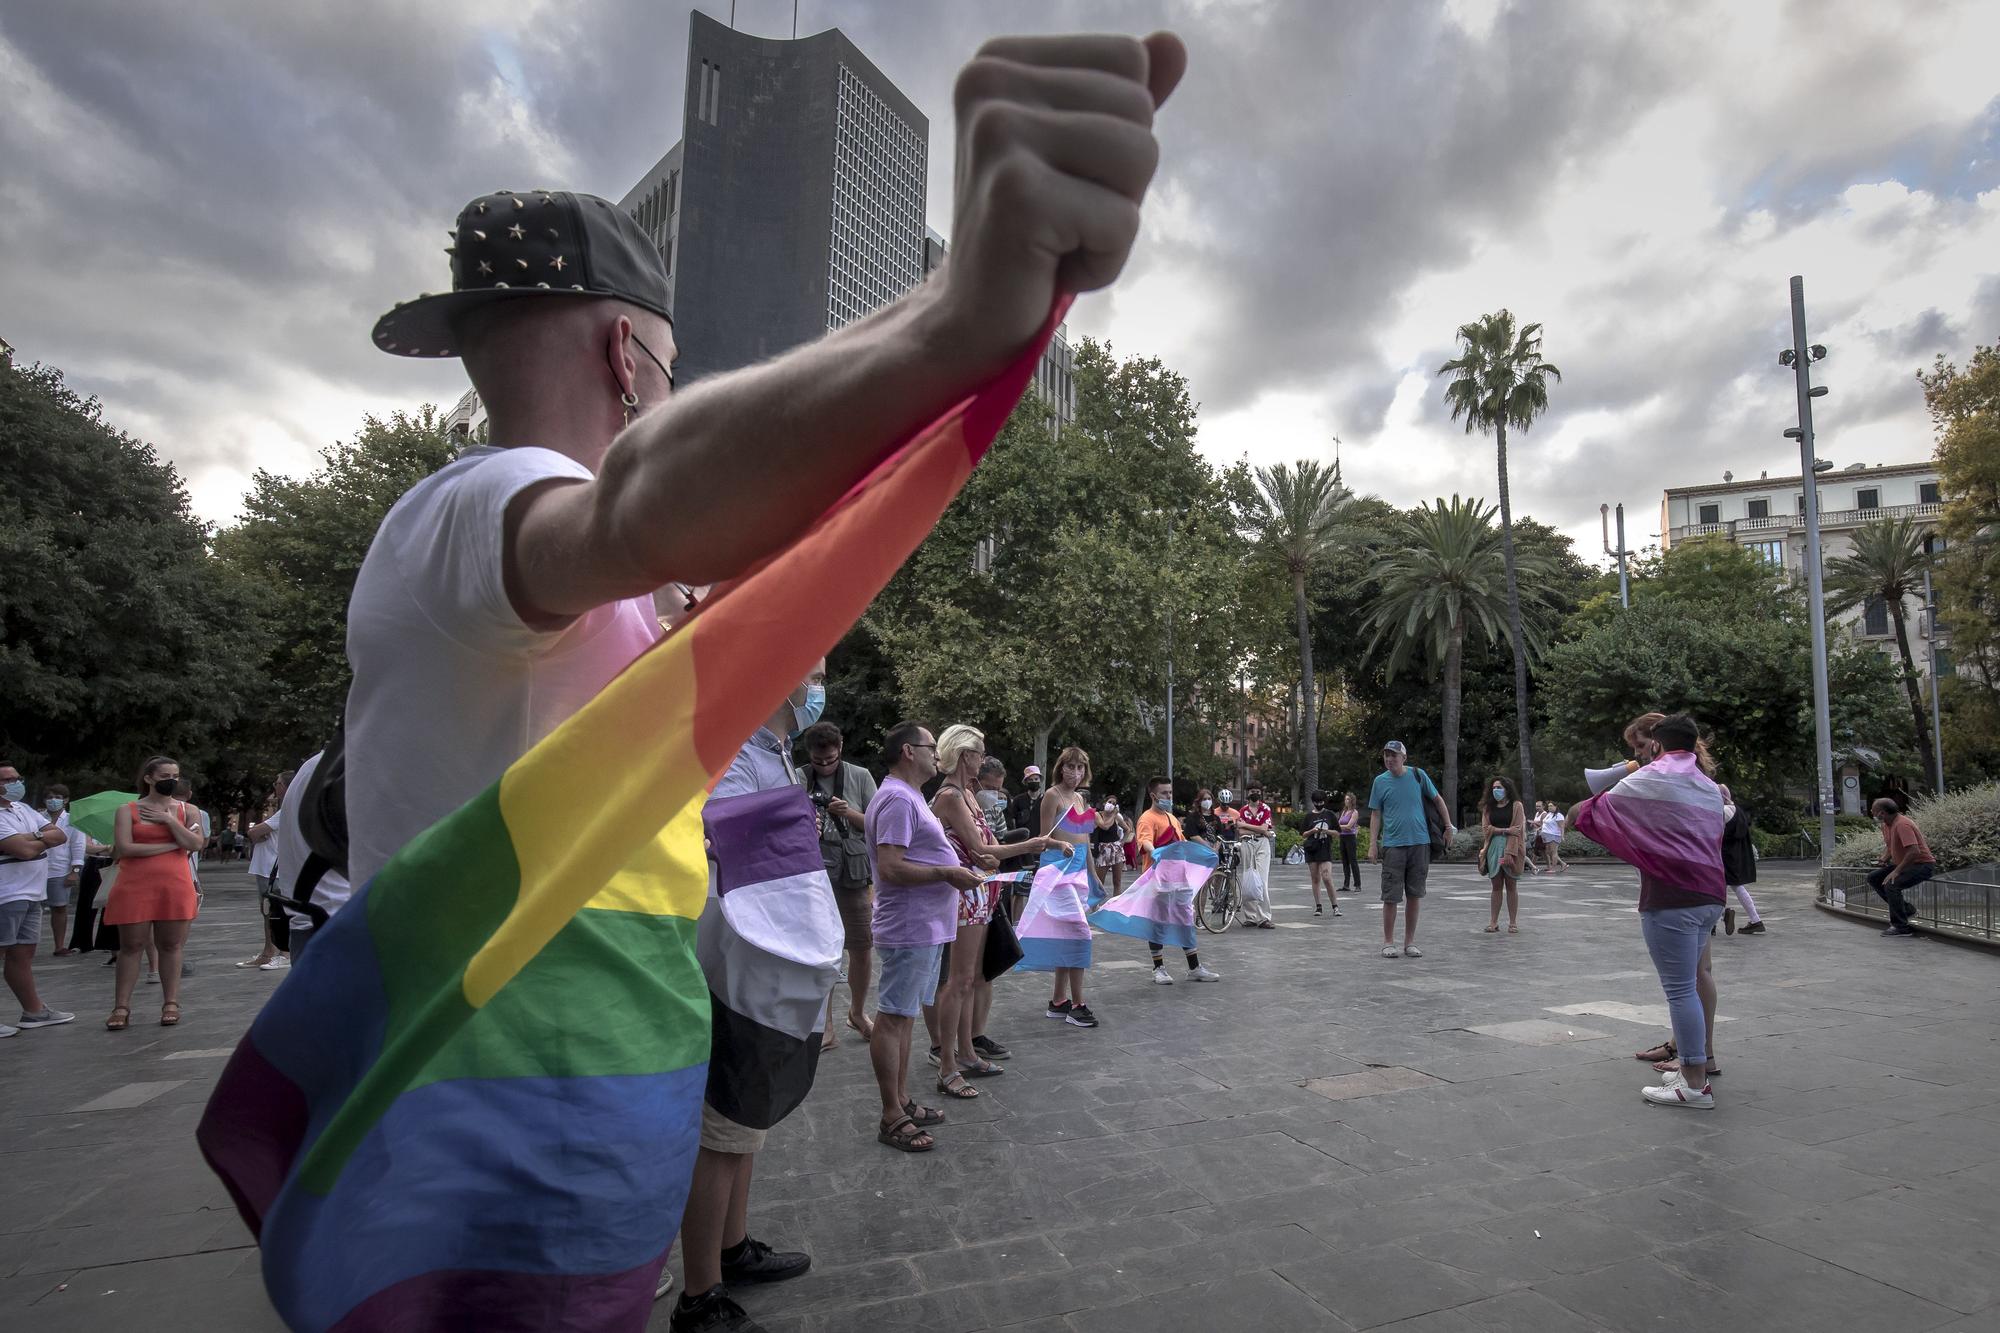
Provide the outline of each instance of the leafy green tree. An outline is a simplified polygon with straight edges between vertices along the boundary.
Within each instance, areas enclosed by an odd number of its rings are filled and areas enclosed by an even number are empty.
[[[1145,771],[1164,767],[1166,662],[1174,662],[1177,759],[1185,772],[1215,765],[1216,711],[1233,699],[1248,620],[1236,613],[1244,594],[1246,545],[1238,532],[1241,499],[1194,448],[1195,410],[1184,381],[1155,359],[1116,360],[1108,347],[1086,339],[1076,356],[1077,420],[1053,435],[1037,402],[1025,401],[933,532],[871,607],[864,624],[893,666],[904,711],[937,725],[966,720],[986,730],[990,750],[1043,759],[1061,744],[1077,743],[1092,751],[1103,787],[1142,781]]]
[[[294,478],[258,470],[240,521],[214,538],[216,558],[242,585],[254,589],[266,646],[261,673],[267,685],[240,740],[240,768],[267,778],[278,769],[293,767],[330,737],[343,708],[351,677],[345,654],[347,610],[356,575],[382,518],[405,491],[452,459],[460,442],[445,431],[440,414],[428,405],[412,416],[398,411],[386,419],[368,416],[354,438],[322,450],[320,467],[308,477]]]
[[[1313,574],[1349,536],[1342,520],[1351,497],[1333,468],[1311,460],[1256,469],[1256,487],[1251,512],[1254,549],[1260,562],[1283,571],[1289,581],[1297,627],[1300,680],[1310,686],[1303,691],[1302,748],[1303,786],[1308,792],[1319,788],[1318,719],[1310,604],[1308,590]]]
[[[1884,602],[1893,625],[1903,679],[1922,762],[1924,784],[1934,783],[1934,754],[1908,635],[1905,598],[1921,598],[1930,561],[1925,549],[1926,533],[1910,518],[1876,520],[1863,525],[1852,534],[1852,553],[1827,562],[1824,573],[1826,611],[1831,616],[1878,598]]]
[[[1476,429],[1493,433],[1496,440],[1502,545],[1504,557],[1509,640],[1514,656],[1515,700],[1520,752],[1520,793],[1530,807],[1536,799],[1532,758],[1526,638],[1523,625],[1507,463],[1507,428],[1526,430],[1548,407],[1547,380],[1562,378],[1558,368],[1542,359],[1540,323],[1518,327],[1510,311],[1503,309],[1458,329],[1462,355],[1442,365],[1437,375],[1452,377],[1444,390],[1454,421],[1463,417],[1467,434]]]
[[[1934,428],[1943,512],[1940,527],[1948,546],[1937,568],[1935,590],[1955,669],[1946,679],[1940,698],[1952,743],[1945,748],[1952,781],[1967,781],[2000,774],[2000,345],[1981,345],[1962,368],[1939,355],[1930,373],[1918,372]]]
[[[263,631],[245,612],[245,590],[208,558],[205,527],[193,516],[180,476],[148,446],[104,421],[99,403],[69,390],[57,369],[0,369],[0,615],[0,749],[34,779],[65,782],[80,793],[103,787],[129,787],[140,764],[152,754],[173,753],[207,793],[208,762],[219,739],[255,702]]]
[[[1443,789],[1456,821],[1461,807],[1459,756],[1463,664],[1468,631],[1476,627],[1489,642],[1509,634],[1509,609],[1519,610],[1519,595],[1510,596],[1509,569],[1528,574],[1531,599],[1540,600],[1544,578],[1553,572],[1540,556],[1505,557],[1502,532],[1492,525],[1493,509],[1483,502],[1454,496],[1417,509],[1404,520],[1399,539],[1378,558],[1372,574],[1381,589],[1365,623],[1373,632],[1369,649],[1372,655],[1386,645],[1385,674],[1391,677],[1415,654],[1442,672]],[[1524,655],[1543,651],[1546,643],[1533,627],[1519,620]]]

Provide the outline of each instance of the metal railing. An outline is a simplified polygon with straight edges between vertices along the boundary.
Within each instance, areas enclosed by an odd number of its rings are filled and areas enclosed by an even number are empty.
[[[1918,929],[2000,945],[2000,864],[1988,864],[1955,870],[1902,891],[1915,914],[1910,923]],[[1815,903],[1823,909],[1859,918],[1888,920],[1887,904],[1868,884],[1869,869],[1833,867],[1822,871]]]
[[[1779,535],[1804,528],[1804,515],[1795,513],[1782,513],[1756,518],[1744,518],[1713,523],[1699,523],[1670,528],[1670,540],[1676,542],[1707,535],[1720,535],[1737,540],[1742,534],[1767,532]],[[1823,511],[1820,517],[1822,529],[1857,526],[1880,519],[1927,518],[1941,516],[1942,503],[1919,503],[1863,509]]]

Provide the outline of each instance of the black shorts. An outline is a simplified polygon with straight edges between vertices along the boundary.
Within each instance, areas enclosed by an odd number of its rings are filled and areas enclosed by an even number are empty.
[[[1306,845],[1304,851],[1305,860],[1307,864],[1331,864],[1334,858],[1330,841],[1327,845],[1317,848],[1310,844]]]

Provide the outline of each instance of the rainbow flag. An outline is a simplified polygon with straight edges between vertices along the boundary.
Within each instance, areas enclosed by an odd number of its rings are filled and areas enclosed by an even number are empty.
[[[1216,852],[1199,842],[1180,841],[1155,849],[1152,864],[1132,886],[1089,915],[1090,924],[1106,932],[1187,950],[1196,949],[1195,899],[1217,865]]]
[[[694,956],[695,924],[707,897],[703,796],[748,738],[863,612],[969,478],[1020,396],[1069,301],[1063,298],[1035,342],[990,383],[885,455],[850,492],[791,544],[727,586],[472,801],[412,841],[328,923],[259,1016],[227,1065],[198,1128],[198,1143],[261,1244],[264,1279],[278,1313],[292,1329],[641,1330],[686,1199],[710,1046],[709,992]]]
[[[1018,968],[1025,971],[1050,971],[1066,968],[1087,968],[1091,965],[1092,941],[1086,906],[1093,886],[1087,845],[1066,844],[1043,852],[1015,933],[1024,954]]]
[[[1721,791],[1700,769],[1695,754],[1671,751],[1635,769],[1602,793],[1588,798],[1576,808],[1575,830],[1641,871],[1642,878],[1712,897],[1719,903],[1725,900],[1727,889],[1721,858],[1721,840],[1725,821]]]

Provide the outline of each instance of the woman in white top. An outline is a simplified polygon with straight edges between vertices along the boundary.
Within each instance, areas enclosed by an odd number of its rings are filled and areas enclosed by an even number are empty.
[[[1559,806],[1552,804],[1541,821],[1539,834],[1545,858],[1545,869],[1555,874],[1569,868],[1558,854],[1558,847],[1563,835],[1566,816]]]
[[[249,831],[248,838],[251,845],[249,872],[259,891],[259,912],[263,922],[263,947],[255,958],[237,963],[236,967],[275,971],[289,968],[289,925],[283,909],[269,896],[275,891],[278,868],[278,832],[282,822],[280,808],[293,774],[287,770],[278,776],[264,818]]]

